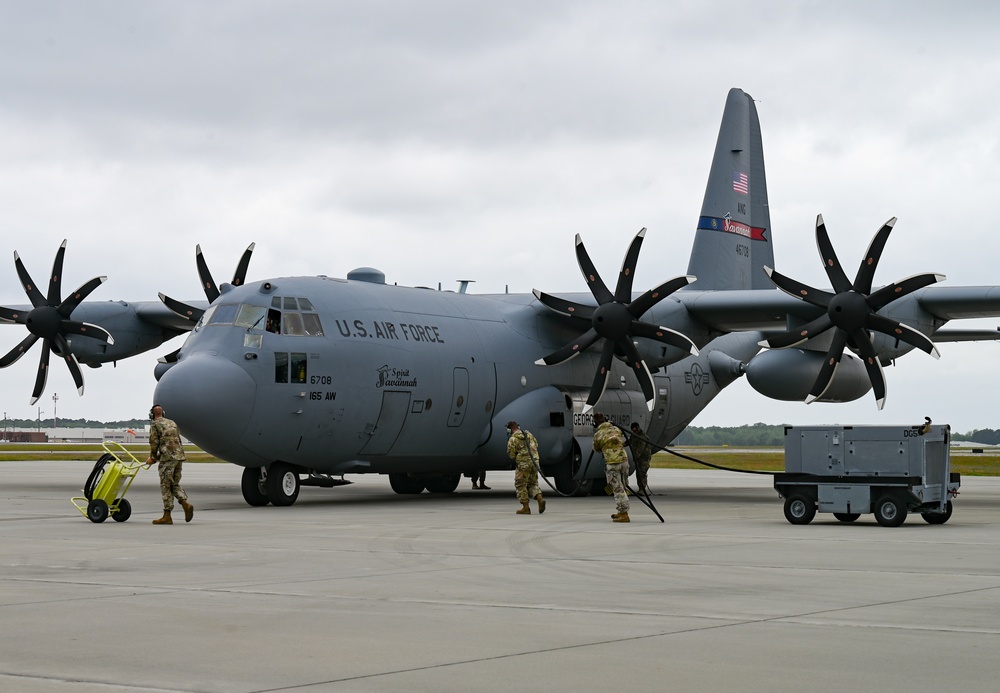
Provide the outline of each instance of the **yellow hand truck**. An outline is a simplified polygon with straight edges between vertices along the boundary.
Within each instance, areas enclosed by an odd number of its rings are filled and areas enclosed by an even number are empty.
[[[82,514],[95,523],[105,522],[109,515],[116,521],[125,522],[131,516],[131,506],[124,496],[140,468],[150,468],[135,457],[122,445],[116,442],[106,442],[101,445],[106,452],[99,459],[85,483],[83,491],[84,496],[71,498],[71,502]]]

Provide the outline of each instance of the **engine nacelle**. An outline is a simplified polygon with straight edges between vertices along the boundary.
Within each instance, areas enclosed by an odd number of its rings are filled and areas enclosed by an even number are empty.
[[[790,348],[766,350],[755,356],[746,367],[746,379],[756,391],[770,398],[785,401],[804,401],[815,382],[826,355],[822,352]],[[856,400],[868,393],[871,386],[864,364],[860,359],[845,351],[829,387],[818,401],[827,402],[844,402]]]

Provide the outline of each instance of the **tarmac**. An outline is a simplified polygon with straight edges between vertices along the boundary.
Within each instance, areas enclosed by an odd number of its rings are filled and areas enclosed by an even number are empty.
[[[298,692],[329,691],[697,691],[724,692],[830,690],[997,691],[1000,640],[1000,478],[966,477],[949,523],[933,527],[912,514],[901,528],[880,528],[870,515],[846,525],[823,513],[806,527],[787,524],[769,476],[713,471],[651,470],[654,501],[666,523],[633,500],[630,524],[611,523],[611,497],[560,498],[548,490],[545,515],[516,516],[512,472],[489,472],[490,491],[473,491],[467,478],[453,495],[397,496],[384,477],[356,476],[350,487],[303,489],[294,507],[249,508],[240,496],[240,469],[224,464],[187,464],[183,481],[197,510],[192,524],[151,526],[161,507],[155,471],[141,471],[126,496],[134,509],[128,522],[92,523],[70,504],[90,472],[91,462],[0,462],[0,690],[22,693],[99,691]]]

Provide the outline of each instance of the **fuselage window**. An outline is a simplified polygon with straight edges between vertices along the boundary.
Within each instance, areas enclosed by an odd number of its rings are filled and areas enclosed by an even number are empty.
[[[239,310],[235,319],[235,325],[250,328],[260,327],[267,311],[266,307],[246,304],[240,305]]]
[[[287,353],[279,352],[274,353],[275,359],[275,383],[287,383],[289,380],[289,358]]]
[[[212,314],[208,321],[209,324],[231,324],[234,322],[237,312],[240,306],[235,304],[215,305]]]
[[[244,337],[244,342],[243,344],[245,348],[260,348],[262,345],[262,335],[258,333],[245,332]]]
[[[307,354],[293,352],[291,355],[291,383],[305,383],[307,380]]]

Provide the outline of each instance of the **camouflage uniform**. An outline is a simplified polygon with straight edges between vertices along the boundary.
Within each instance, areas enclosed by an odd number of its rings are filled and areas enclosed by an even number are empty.
[[[523,430],[518,430],[508,438],[507,455],[516,462],[515,487],[517,498],[523,504],[527,504],[529,500],[541,494],[538,485],[538,475],[535,463],[538,459],[537,441],[530,432]]]
[[[640,491],[645,491],[647,487],[647,478],[651,457],[651,447],[645,433],[640,427],[638,431],[633,431],[629,441],[629,445],[632,451],[636,467],[637,484]]]
[[[624,436],[619,428],[609,422],[605,421],[596,429],[593,440],[593,446],[594,450],[602,453],[605,460],[607,482],[614,493],[615,500],[618,513],[628,513],[629,507],[629,501],[624,487],[628,474],[628,459],[624,449]]]
[[[179,501],[186,502],[188,498],[185,491],[179,484],[182,472],[182,464],[186,459],[178,427],[175,422],[164,417],[159,417],[151,424],[149,441],[151,450],[150,455],[158,464],[161,493],[164,510],[169,511],[173,509],[175,496]]]

